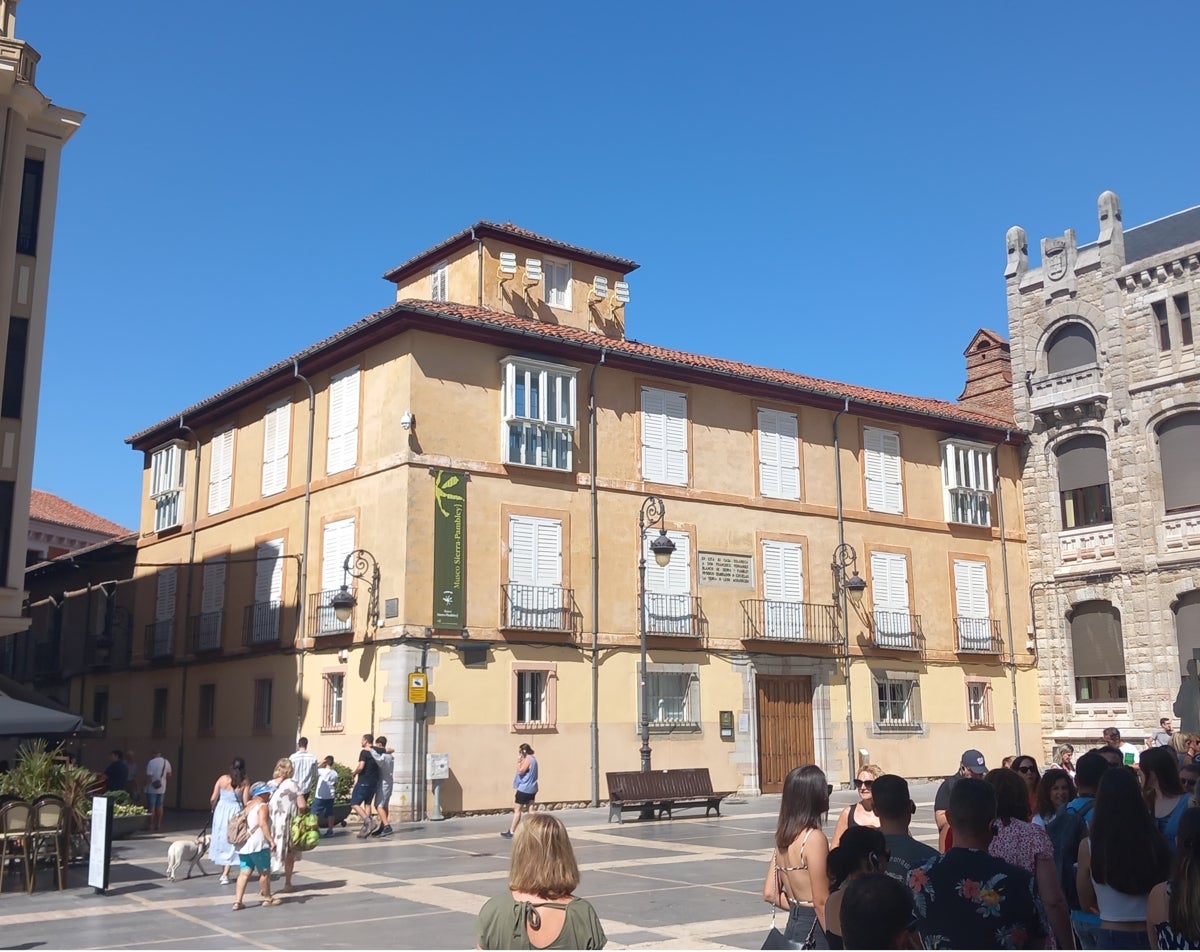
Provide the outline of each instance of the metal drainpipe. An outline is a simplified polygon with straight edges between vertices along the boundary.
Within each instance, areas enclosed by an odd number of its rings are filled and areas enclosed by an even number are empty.
[[[315,392],[309,380],[298,372],[298,359],[293,359],[294,378],[304,382],[309,392],[308,432],[301,557],[298,567],[299,606],[297,614],[295,644],[298,656],[296,693],[297,705],[296,738],[303,735],[304,702],[303,698],[305,657],[304,642],[306,635],[304,623],[307,588],[308,555],[309,547],[314,428],[315,424]]]
[[[856,775],[855,764],[856,755],[853,726],[851,668],[848,616],[848,602],[844,578],[838,581],[842,596],[841,602],[847,709],[846,725],[848,750],[848,782],[852,783]],[[841,416],[849,410],[850,401],[847,396],[843,409],[836,414],[833,423],[833,443],[835,462],[836,501],[839,547],[845,543],[842,486],[840,460],[838,423]]]
[[[997,516],[999,524],[1002,568],[1009,655],[1012,699],[1012,714],[1016,755],[1020,756],[1022,752],[1021,747],[1016,673],[1017,669],[1013,629],[1011,595],[1005,531],[1003,503],[1003,484],[1000,478],[1000,447],[1010,441],[1011,429],[1006,429],[1005,438],[1002,444],[997,444],[995,448],[995,475],[997,487]]]
[[[477,295],[477,303],[479,307],[483,307],[483,243],[482,239],[477,237],[473,225],[470,230],[470,238],[476,242],[477,250],[477,282],[478,286]]]
[[[607,347],[602,347],[599,360],[592,368],[589,384],[589,458],[591,545],[591,606],[592,628],[591,663],[591,720],[590,727],[591,807],[599,807],[599,763],[598,708],[599,672],[598,667],[599,557],[598,534],[598,498],[596,482],[596,445],[597,431],[595,389],[595,380],[598,369],[605,362]]]
[[[198,511],[200,467],[201,462],[200,443],[193,430],[184,425],[184,418],[181,413],[178,428],[188,432],[194,445],[195,458],[193,505],[188,557],[187,582],[185,593],[185,639],[187,618],[190,611],[192,599]],[[180,717],[181,730],[176,760],[179,779],[176,785],[176,809],[181,809],[182,792],[184,788],[184,737],[183,726],[185,722],[188,664],[185,659],[181,666]]]

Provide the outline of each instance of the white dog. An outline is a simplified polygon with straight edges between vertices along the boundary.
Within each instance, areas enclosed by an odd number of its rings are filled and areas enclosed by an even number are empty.
[[[186,878],[190,878],[193,868],[198,867],[202,875],[208,875],[201,862],[202,856],[207,852],[210,840],[209,834],[205,832],[190,840],[177,840],[171,843],[168,852],[167,876],[170,881],[175,881],[177,871],[184,863],[188,864]]]

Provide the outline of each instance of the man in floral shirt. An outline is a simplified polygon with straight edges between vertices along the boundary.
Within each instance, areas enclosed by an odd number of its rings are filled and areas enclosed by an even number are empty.
[[[996,798],[993,788],[983,780],[963,777],[953,787],[947,812],[954,839],[952,849],[909,873],[908,884],[913,893],[918,928],[926,949],[1021,949],[1044,948],[1048,932],[1044,911],[1030,873],[986,853],[996,815]]]

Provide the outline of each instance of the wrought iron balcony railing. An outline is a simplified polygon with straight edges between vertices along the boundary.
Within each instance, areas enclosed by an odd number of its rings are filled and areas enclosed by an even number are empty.
[[[308,597],[308,631],[311,636],[316,637],[347,633],[353,631],[354,614],[352,609],[351,616],[345,621],[339,621],[331,604],[332,599],[341,591],[341,587],[312,593]],[[352,591],[356,598],[356,592]]]
[[[957,616],[955,621],[957,640],[957,651],[965,653],[999,654],[1003,652],[1003,642],[1001,636],[999,620],[981,617]]]
[[[223,611],[215,611],[189,616],[187,628],[187,650],[190,655],[222,652],[223,628]]]
[[[281,602],[273,600],[252,603],[244,609],[243,644],[247,647],[257,647],[277,645],[280,640],[280,628]]]
[[[682,594],[667,594],[646,592],[644,596],[645,600],[645,624],[647,634],[666,635],[697,638],[701,636],[701,597]]]
[[[876,647],[918,651],[922,650],[924,638],[921,626],[921,619],[919,615],[903,612],[876,609],[873,613],[873,634]]]
[[[744,614],[744,627],[743,640],[760,640],[783,641],[818,644],[841,644],[841,636],[836,605],[773,600],[743,600],[741,604]]]
[[[541,586],[516,583],[502,584],[504,627],[515,629],[555,632],[572,631],[573,590],[559,586]]]
[[[145,639],[143,657],[147,660],[157,661],[170,660],[174,655],[174,642],[175,620],[171,618],[150,623],[145,627]]]

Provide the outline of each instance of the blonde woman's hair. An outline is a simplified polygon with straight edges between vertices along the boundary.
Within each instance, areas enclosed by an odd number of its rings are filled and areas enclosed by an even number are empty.
[[[873,779],[878,779],[884,772],[881,767],[873,764],[864,764],[859,767],[855,774],[855,779],[860,774],[864,772],[870,773]]]
[[[563,898],[570,895],[578,885],[580,876],[576,860],[565,828],[561,822],[547,813],[540,812],[532,814],[519,825],[513,844],[511,866],[508,886],[510,890],[528,893],[551,900]]]
[[[289,758],[283,757],[278,760],[274,770],[273,776],[280,779],[288,779],[292,777],[294,773],[294,768]]]
[[[1170,740],[1170,747],[1177,753],[1186,753],[1188,743],[1192,735],[1181,731],[1172,733]]]

